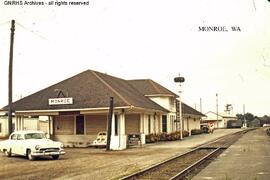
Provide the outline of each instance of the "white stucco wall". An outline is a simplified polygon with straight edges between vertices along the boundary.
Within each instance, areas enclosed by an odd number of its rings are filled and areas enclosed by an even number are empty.
[[[38,119],[34,119],[24,118],[24,130],[39,130],[39,120]]]
[[[36,118],[31,118],[25,117],[24,120],[24,125],[23,130],[41,130],[39,124],[39,120]],[[8,117],[6,116],[1,116],[0,118],[1,128],[0,137],[3,137],[8,136]],[[15,117],[13,117],[12,119],[13,125],[15,122]]]
[[[0,117],[1,128],[0,137],[6,137],[8,135],[8,131],[7,118]]]
[[[215,121],[214,126],[216,128],[227,128],[227,121],[230,120],[237,120],[237,117],[236,116],[231,114],[227,114],[223,112],[219,113],[217,118],[217,114],[213,112],[208,112],[204,114],[208,116],[206,117],[205,118],[204,116],[203,121],[211,120],[209,121]],[[218,118],[218,122],[216,121]]]
[[[190,131],[194,129],[200,129],[200,119],[198,118],[189,118],[189,125]]]
[[[218,115],[218,117],[217,118],[217,114],[212,112],[208,112],[204,114],[208,117],[203,117],[203,119],[212,120],[218,120],[216,119],[221,120],[222,120],[222,116]]]
[[[171,96],[165,97],[161,96],[163,97],[149,97],[150,99],[158,104],[164,108],[172,112],[176,112],[176,102],[174,97],[170,97]],[[173,98],[171,99],[173,99],[173,101],[169,99]]]

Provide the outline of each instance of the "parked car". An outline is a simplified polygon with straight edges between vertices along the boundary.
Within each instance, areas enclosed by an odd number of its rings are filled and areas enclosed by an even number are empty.
[[[64,149],[63,150],[64,145],[60,142],[53,141],[47,138],[44,132],[40,131],[31,131],[27,130],[29,131],[21,131],[13,132],[9,137],[9,139],[4,141],[0,142],[0,150],[8,157],[12,156],[13,155],[18,155],[27,156],[29,160],[35,160],[37,156],[38,157],[47,156],[51,156],[54,160],[59,159],[59,156],[65,154]]]
[[[202,124],[201,125],[201,129],[203,133],[208,133],[209,129],[208,125],[206,124],[208,123],[204,123]]]
[[[101,131],[103,132],[99,132],[96,139],[94,140],[92,146],[99,147],[101,147],[106,146],[107,142],[107,132],[105,131]]]
[[[270,124],[263,124],[263,127],[270,127]]]

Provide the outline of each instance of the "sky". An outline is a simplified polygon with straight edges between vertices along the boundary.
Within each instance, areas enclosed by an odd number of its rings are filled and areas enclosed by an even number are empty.
[[[40,90],[88,69],[94,70],[125,79],[151,79],[176,93],[179,91],[179,84],[174,83],[173,78],[180,75],[184,77],[185,81],[181,86],[181,97],[183,101],[192,107],[200,111],[200,98],[202,102],[202,112],[216,111],[216,94],[218,94],[218,107],[220,112],[224,111],[226,104],[232,104],[234,113],[243,113],[243,104],[246,111],[258,116],[269,115],[270,97],[270,26],[269,22],[270,10],[270,2],[266,0],[229,0],[225,1],[201,0],[186,1],[172,0],[90,0],[88,5],[81,6],[63,5],[5,5],[5,1],[0,1],[0,106],[2,107],[8,104],[8,71],[10,36],[10,22],[13,18],[16,22],[13,67],[13,100],[29,95]],[[198,30],[203,26],[225,26],[228,32],[202,32]],[[240,27],[241,31],[231,31],[231,26]],[[39,0],[35,2],[50,2],[47,0]]]

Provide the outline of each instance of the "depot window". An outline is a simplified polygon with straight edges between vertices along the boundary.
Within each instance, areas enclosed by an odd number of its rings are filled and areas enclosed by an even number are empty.
[[[162,115],[162,132],[165,132],[166,134],[167,130],[167,115]]]
[[[84,129],[85,131],[84,124],[84,116],[82,115],[78,115],[80,116],[76,116],[76,134],[84,134]]]

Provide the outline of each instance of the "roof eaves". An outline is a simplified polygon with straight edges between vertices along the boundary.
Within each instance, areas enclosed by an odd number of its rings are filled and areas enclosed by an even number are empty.
[[[149,97],[175,97],[175,95],[169,94],[147,94],[144,96]]]
[[[170,112],[170,111],[160,106],[163,110],[159,109],[161,110],[148,108],[141,107],[137,107],[133,106],[132,108],[137,109],[141,109],[153,111],[158,112],[166,112],[166,113]]]
[[[198,117],[206,117],[206,116],[202,114],[203,115],[198,114],[194,114],[186,113],[183,112],[184,117],[185,116]]]

